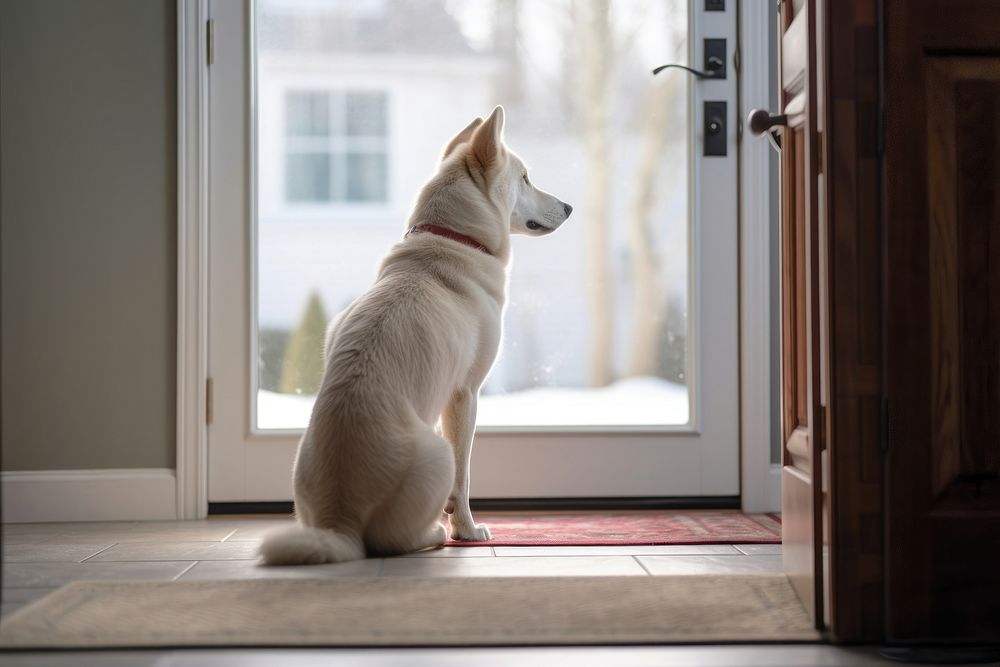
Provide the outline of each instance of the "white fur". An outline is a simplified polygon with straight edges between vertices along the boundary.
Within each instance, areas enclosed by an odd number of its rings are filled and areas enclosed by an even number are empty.
[[[572,209],[530,184],[522,161],[502,144],[503,110],[498,106],[487,120],[476,119],[449,142],[437,173],[419,193],[408,227],[424,224],[438,225],[469,236],[490,250],[491,255],[452,239],[426,232],[410,234],[393,246],[383,260],[376,282],[329,325],[325,348],[326,369],[309,424],[299,444],[293,475],[297,525],[267,535],[259,552],[268,565],[332,562],[409,552],[442,545],[448,534],[440,522],[443,509],[449,514],[450,536],[460,540],[489,540],[488,527],[475,524],[469,506],[469,466],[479,390],[494,361],[500,340],[511,233],[547,234],[562,224]]]

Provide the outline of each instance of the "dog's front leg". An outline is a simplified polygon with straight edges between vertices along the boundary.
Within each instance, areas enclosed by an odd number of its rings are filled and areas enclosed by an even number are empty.
[[[471,452],[476,420],[478,394],[469,389],[456,391],[442,414],[442,425],[445,438],[452,444],[454,450],[456,476],[455,483],[446,508],[449,515],[450,533],[452,539],[468,541],[485,541],[490,539],[490,532],[485,524],[476,525],[472,516],[469,501],[470,470]]]

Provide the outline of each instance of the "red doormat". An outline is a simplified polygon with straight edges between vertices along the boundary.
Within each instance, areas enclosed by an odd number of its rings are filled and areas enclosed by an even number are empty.
[[[447,542],[451,546],[587,546],[701,544],[772,544],[781,542],[781,522],[778,514],[744,514],[735,510],[700,510],[696,511],[665,511],[570,513],[475,513],[476,521],[487,524],[493,538],[488,542]]]

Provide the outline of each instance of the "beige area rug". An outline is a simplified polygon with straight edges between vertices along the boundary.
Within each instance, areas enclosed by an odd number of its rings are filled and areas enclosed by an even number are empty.
[[[784,576],[719,576],[506,578],[371,578],[287,579],[206,582],[77,582],[66,586],[0,622],[0,646],[26,648],[226,646],[420,646],[629,644],[750,641],[814,641],[819,638]]]

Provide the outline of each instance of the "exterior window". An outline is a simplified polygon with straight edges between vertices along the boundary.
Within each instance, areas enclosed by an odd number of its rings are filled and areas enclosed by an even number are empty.
[[[388,143],[387,94],[379,92],[290,91],[285,96],[284,158],[285,170],[285,200],[291,204],[384,203],[388,201]]]

